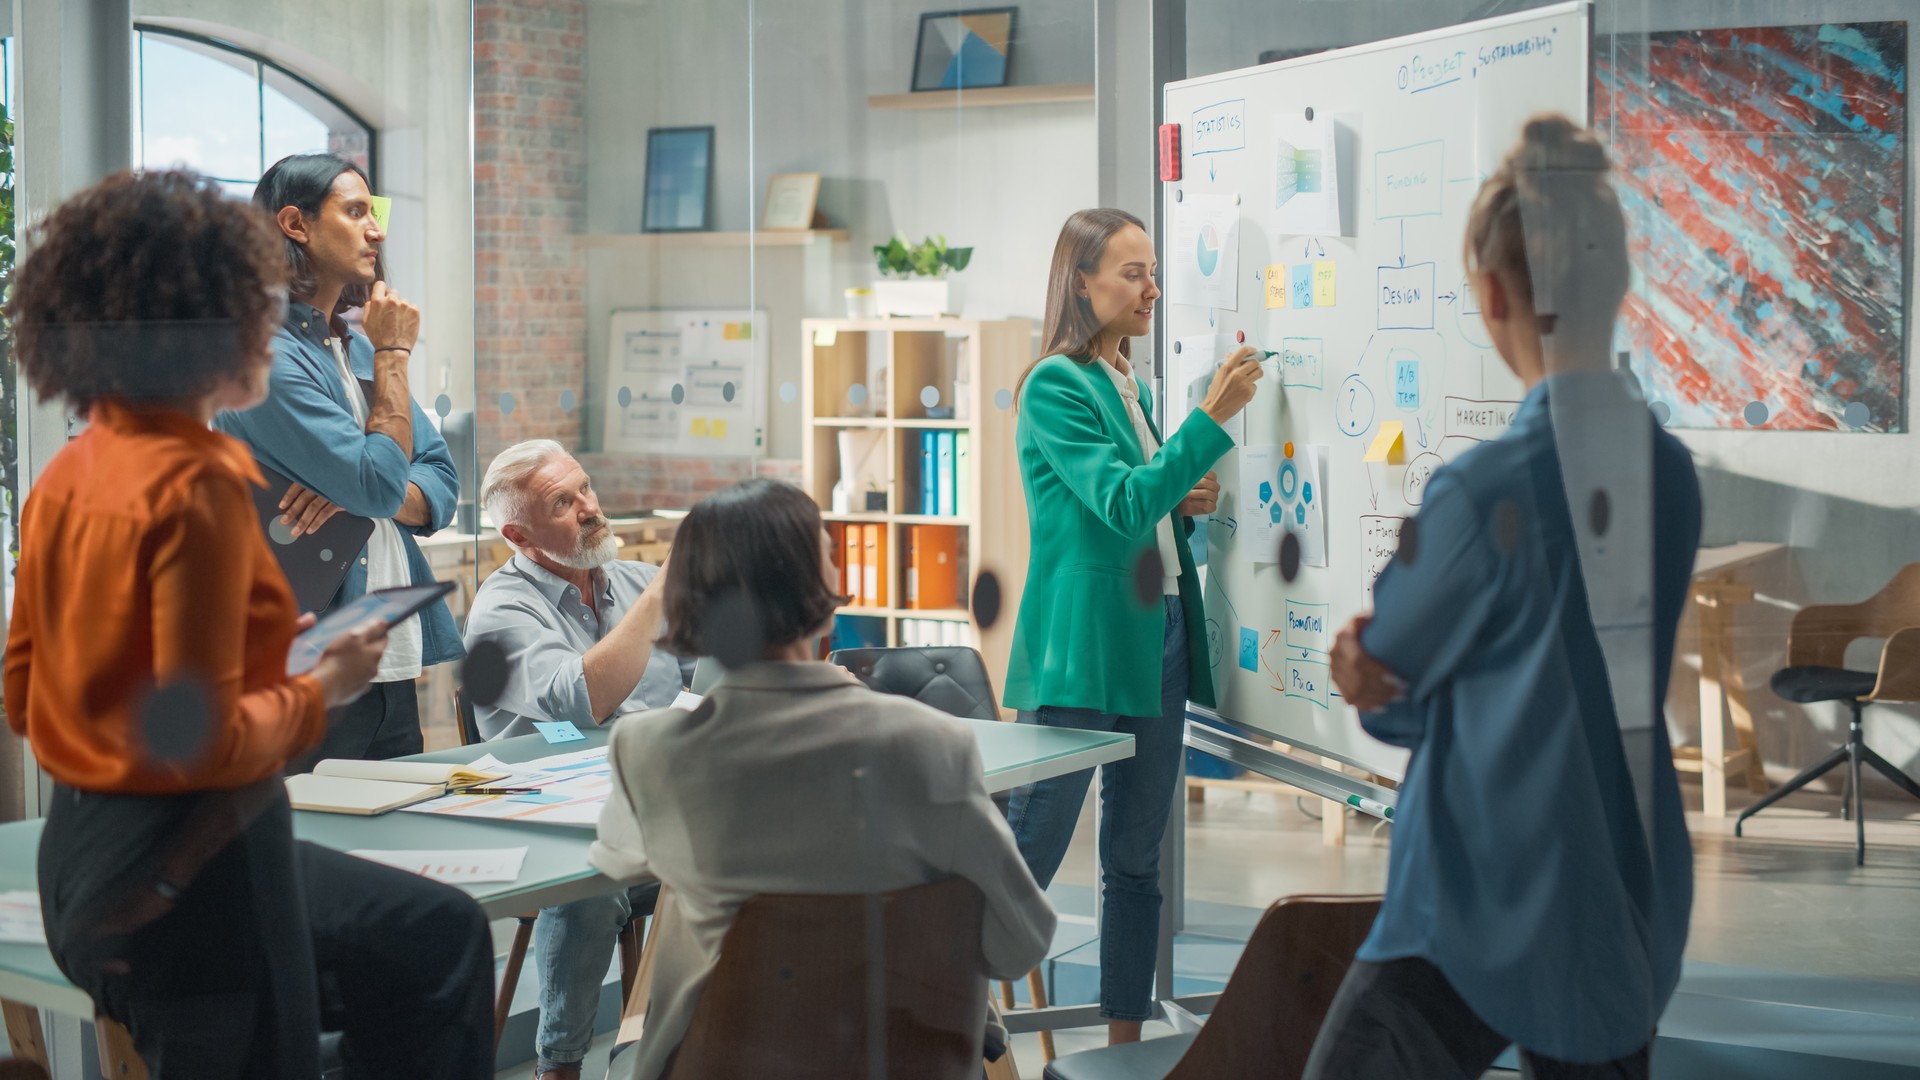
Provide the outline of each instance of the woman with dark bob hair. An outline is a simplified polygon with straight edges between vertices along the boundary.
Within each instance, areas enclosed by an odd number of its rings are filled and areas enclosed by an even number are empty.
[[[491,1077],[491,952],[482,911],[463,892],[293,839],[282,768],[323,735],[325,710],[365,692],[386,644],[377,625],[339,639],[307,675],[287,677],[288,646],[304,622],[255,516],[249,488],[263,481],[246,447],[208,426],[216,410],[252,408],[268,393],[269,340],[285,309],[287,270],[268,219],[192,173],[119,174],[71,198],[35,229],[7,308],[21,371],[44,399],[64,398],[90,426],[52,458],[26,503],[4,674],[6,717],[56,783],[39,850],[39,884],[48,944],[61,969],[107,1017],[126,1025],[154,1080],[319,1076],[320,979],[337,988],[338,1013],[328,1014],[357,1077]]]
[[[1054,931],[1055,915],[1018,854],[1010,831],[987,795],[976,741],[962,722],[909,698],[875,693],[838,666],[818,661],[818,640],[831,626],[839,579],[817,507],[801,490],[783,482],[754,478],[719,492],[694,507],[678,530],[663,594],[668,633],[661,646],[682,656],[721,656],[730,668],[699,707],[633,714],[617,720],[610,740],[615,789],[604,810],[591,859],[608,876],[623,882],[659,879],[665,886],[650,1005],[638,1050],[617,1066],[616,1076],[650,1080],[663,1074],[680,1042],[731,921],[745,900],[757,894],[858,894],[884,892],[961,875],[985,895],[981,947],[986,977],[1014,978],[1038,963]]]

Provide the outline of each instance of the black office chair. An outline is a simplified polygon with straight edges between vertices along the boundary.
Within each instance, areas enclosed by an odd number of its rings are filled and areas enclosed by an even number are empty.
[[[923,647],[839,649],[828,656],[829,661],[848,670],[875,691],[910,697],[957,717],[984,720],[999,720],[994,690],[983,659],[975,649],[963,646],[935,646]]]
[[[1735,829],[1737,838],[1750,817],[1840,765],[1848,765],[1842,796],[1842,819],[1850,817],[1856,825],[1856,864],[1864,865],[1864,806],[1861,779],[1862,764],[1876,769],[1913,796],[1920,799],[1920,785],[1863,742],[1862,711],[1869,702],[1920,702],[1920,562],[1903,567],[1876,595],[1859,604],[1808,606],[1796,614],[1790,626],[1785,666],[1773,675],[1770,686],[1781,698],[1800,703],[1842,701],[1850,708],[1847,742],[1738,814]],[[1859,638],[1884,638],[1876,671],[1855,670],[1844,667],[1848,644]]]

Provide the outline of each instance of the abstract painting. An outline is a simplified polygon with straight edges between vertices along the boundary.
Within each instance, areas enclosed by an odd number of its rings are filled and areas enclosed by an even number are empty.
[[[1007,82],[1015,7],[924,14],[921,18],[911,87],[913,91],[946,90],[1004,86]]]
[[[1655,412],[1669,427],[1888,432],[1905,431],[1905,238],[1907,29],[1904,21],[1782,27],[1681,31],[1618,37],[1596,43],[1595,127],[1611,141],[1637,276],[1623,310],[1621,342]]]

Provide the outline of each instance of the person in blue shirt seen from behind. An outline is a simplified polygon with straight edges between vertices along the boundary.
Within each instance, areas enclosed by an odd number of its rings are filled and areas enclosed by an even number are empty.
[[[1509,431],[1438,470],[1374,591],[1375,611],[1357,617],[1335,639],[1332,678],[1372,736],[1412,750],[1399,798],[1384,906],[1328,1013],[1304,1073],[1309,1080],[1478,1077],[1513,1043],[1528,1077],[1648,1077],[1654,1029],[1678,981],[1692,895],[1691,849],[1659,710],[1702,524],[1698,482],[1687,450],[1658,424],[1611,362],[1614,321],[1629,282],[1625,226],[1600,142],[1562,117],[1538,116],[1481,191],[1468,224],[1465,262],[1496,350],[1527,389]]]
[[[375,219],[368,178],[357,166],[334,154],[285,157],[264,173],[252,201],[275,219],[292,273],[287,317],[273,339],[274,359],[268,398],[254,410],[217,415],[214,425],[248,444],[258,461],[296,482],[283,501],[283,520],[296,536],[314,531],[341,511],[375,521],[369,542],[352,565],[329,609],[376,589],[433,582],[434,574],[414,541],[448,525],[454,513],[459,481],[447,445],[411,396],[407,370],[420,325],[420,311],[386,288],[380,252],[387,236]],[[389,631],[389,645],[372,688],[362,698],[329,713],[327,734],[313,757],[384,759],[423,750],[414,682],[424,667],[459,659],[465,654],[446,603],[439,601]],[[344,322],[343,314],[361,307],[361,331]]]

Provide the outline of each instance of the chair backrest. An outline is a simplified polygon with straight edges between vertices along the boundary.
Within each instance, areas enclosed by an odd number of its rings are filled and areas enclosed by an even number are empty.
[[[1379,912],[1380,895],[1350,896],[1296,896],[1279,899],[1263,914],[1212,1013],[1166,1080],[1211,1080],[1218,1077],[1259,1076],[1290,1080],[1300,1076],[1333,997]]]
[[[454,691],[454,701],[460,739],[463,746],[475,745],[485,741],[478,730],[474,707],[461,690],[457,687]]]
[[[988,994],[980,943],[984,899],[973,883],[958,877],[888,893],[865,895],[763,895],[747,900],[731,925],[669,1073],[679,1080],[723,1080],[772,1076],[803,1080],[881,1075],[948,1080],[978,1080]],[[872,1052],[884,1053],[884,1061],[870,1062]]]
[[[1786,665],[1844,666],[1847,646],[1857,638],[1886,638],[1903,629],[1920,625],[1920,562],[1903,566],[1879,592],[1861,603],[1840,605],[1810,605],[1795,614],[1790,627]]]
[[[993,686],[984,661],[976,650],[963,646],[843,649],[830,653],[829,662],[842,666],[876,691],[910,697],[958,717],[987,720],[999,719]]]

